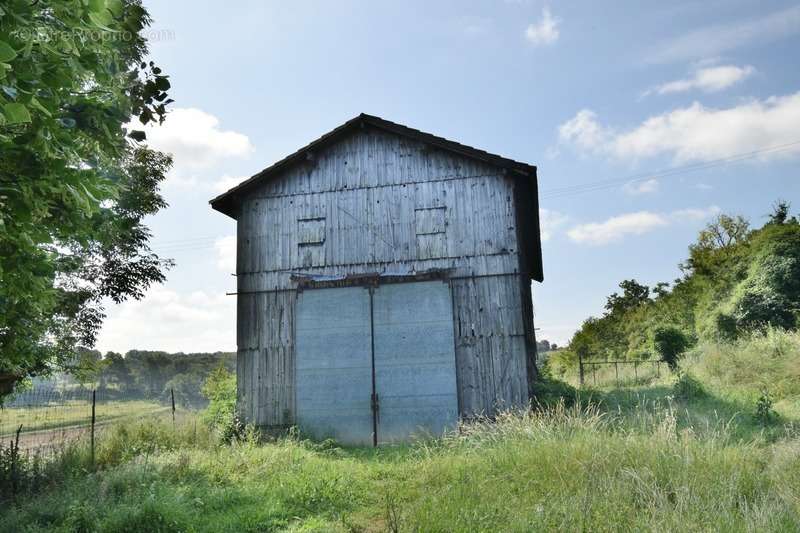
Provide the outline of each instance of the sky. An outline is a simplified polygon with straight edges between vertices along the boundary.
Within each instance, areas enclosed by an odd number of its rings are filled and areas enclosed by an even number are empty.
[[[800,211],[800,4],[775,1],[619,2],[459,1],[240,1],[227,7],[180,0],[143,0],[155,21],[149,30],[151,58],[171,77],[173,105],[165,125],[147,129],[150,146],[174,154],[175,164],[162,190],[171,206],[148,220],[154,251],[177,262],[166,283],[151,288],[144,299],[110,306],[98,343],[99,350],[157,349],[182,352],[235,350],[235,305],[234,250],[235,221],[209,208],[208,200],[363,111],[538,167],[545,280],[533,286],[537,338],[564,344],[585,318],[603,313],[604,299],[629,277],[650,285],[680,276],[678,265],[700,229],[719,213],[741,214],[760,227],[778,198],[794,202],[794,212]]]

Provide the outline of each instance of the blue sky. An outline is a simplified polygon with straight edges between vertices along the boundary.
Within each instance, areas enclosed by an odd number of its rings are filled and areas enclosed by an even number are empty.
[[[235,222],[209,208],[207,200],[359,113],[366,112],[538,166],[543,221],[545,282],[533,284],[538,336],[564,344],[586,316],[601,313],[605,299],[623,278],[649,283],[673,280],[695,234],[718,212],[742,214],[759,226],[777,198],[793,201],[800,211],[800,5],[790,2],[642,2],[434,1],[238,2],[225,8],[186,1],[144,0],[153,17],[151,56],[171,77],[174,112],[163,126],[148,133],[152,146],[175,154],[175,166],[163,190],[171,207],[150,220],[156,250],[178,262],[164,285],[151,289],[144,300],[112,306],[98,344],[100,350],[156,349],[192,351],[235,350],[235,305],[232,249]],[[581,187],[603,181],[603,187]]]

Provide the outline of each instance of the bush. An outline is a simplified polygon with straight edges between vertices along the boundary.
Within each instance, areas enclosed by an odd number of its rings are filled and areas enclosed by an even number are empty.
[[[662,361],[666,362],[669,367],[673,372],[677,370],[679,357],[690,346],[690,340],[681,330],[673,326],[663,326],[657,328],[654,333],[654,347],[661,357]]]
[[[777,414],[773,409],[773,401],[772,397],[767,389],[764,389],[756,402],[755,417],[758,422],[765,426],[770,424],[777,419]]]
[[[202,389],[203,394],[209,401],[208,407],[203,413],[203,420],[213,429],[218,431],[223,442],[228,443],[234,440],[251,440],[254,436],[254,429],[246,426],[236,412],[236,397],[237,393],[236,376],[221,364],[208,378]]]

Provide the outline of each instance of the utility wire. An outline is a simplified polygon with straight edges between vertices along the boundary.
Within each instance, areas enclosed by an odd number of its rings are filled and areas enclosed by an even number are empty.
[[[792,142],[743,153],[735,154],[709,161],[654,171],[635,174],[628,177],[594,181],[585,183],[543,190],[540,194],[540,199],[557,199],[610,188],[623,184],[632,183],[658,178],[670,178],[675,176],[748,160],[762,155],[776,153],[788,150],[800,144],[800,140]],[[219,237],[207,236],[163,241],[152,247],[153,251],[164,254],[168,254],[199,251],[214,248]]]
[[[643,181],[656,178],[665,178],[747,160],[761,155],[786,151],[800,144],[800,140],[788,143],[744,153],[736,154],[705,162],[665,169],[659,171],[642,173],[629,176],[625,178],[602,180],[569,186],[544,190],[540,195],[540,199],[547,199],[560,198],[582,193],[595,191],[617,186],[621,184]]]

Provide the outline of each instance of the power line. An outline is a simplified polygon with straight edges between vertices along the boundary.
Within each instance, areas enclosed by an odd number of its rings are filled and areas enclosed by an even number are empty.
[[[788,150],[800,144],[800,140],[788,143],[744,153],[735,154],[710,161],[677,167],[651,172],[641,173],[622,178],[603,180],[545,190],[540,195],[540,199],[548,199],[559,198],[608,188],[623,184],[657,178],[668,178],[674,176],[747,160],[761,155]]]
[[[702,163],[698,163],[654,171],[635,174],[627,177],[602,180],[544,190],[540,194],[540,199],[556,199],[605,189],[628,183],[632,183],[657,178],[669,178],[679,175],[715,167],[739,162],[759,156],[788,150],[800,144],[800,140],[792,142],[743,153],[735,154]],[[165,254],[179,253],[199,251],[214,248],[218,239],[223,238],[216,236],[205,236],[163,241],[152,247],[153,251]]]

